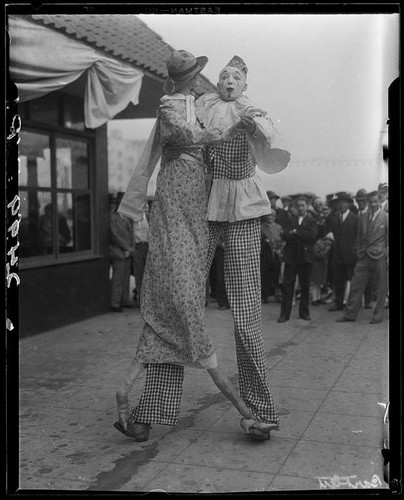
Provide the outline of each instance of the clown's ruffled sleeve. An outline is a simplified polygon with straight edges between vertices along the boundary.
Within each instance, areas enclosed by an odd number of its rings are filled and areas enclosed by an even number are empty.
[[[169,144],[171,145],[184,146],[211,144],[221,143],[223,140],[223,133],[219,128],[203,129],[194,121],[187,122],[185,101],[179,100],[168,100],[159,108],[160,128],[160,138],[162,146]]]
[[[282,137],[278,130],[274,127],[273,123],[270,119],[259,114],[254,117],[254,122],[256,126],[254,133],[247,133],[247,136],[251,153],[260,169],[267,173],[272,174],[283,170],[288,164],[290,160],[290,153],[279,147],[282,141]]]

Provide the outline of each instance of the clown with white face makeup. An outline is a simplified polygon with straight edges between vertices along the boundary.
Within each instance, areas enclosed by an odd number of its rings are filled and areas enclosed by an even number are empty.
[[[242,96],[243,92],[247,90],[246,76],[245,72],[237,67],[227,66],[220,72],[218,85],[219,91],[221,98],[225,101],[234,101]]]
[[[207,160],[212,182],[208,205],[208,214],[210,243],[207,267],[209,272],[219,235],[223,231],[225,238],[225,281],[227,293],[234,320],[240,392],[242,397],[257,421],[273,424],[273,430],[278,429],[279,421],[269,387],[267,367],[263,344],[261,308],[260,257],[260,218],[271,213],[271,206],[260,178],[256,171],[256,167],[268,173],[273,174],[283,170],[289,162],[290,154],[282,149],[275,148],[275,141],[279,136],[271,121],[264,110],[252,104],[244,93],[247,88],[247,66],[240,57],[234,56],[219,74],[218,93],[205,94],[198,99],[196,110],[197,118],[206,128],[215,127],[222,129],[240,123],[237,133],[229,142],[207,147]],[[246,421],[241,420],[242,427],[249,425]]]

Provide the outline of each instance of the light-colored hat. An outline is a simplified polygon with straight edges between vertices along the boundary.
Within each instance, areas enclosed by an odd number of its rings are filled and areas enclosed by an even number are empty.
[[[206,66],[208,59],[206,56],[194,57],[191,53],[184,50],[172,51],[170,59],[167,63],[168,76],[163,87],[164,92],[170,95],[174,93],[180,89]]]
[[[332,232],[330,232],[323,237],[326,239],[330,239],[328,240],[334,241],[334,236]]]
[[[242,58],[236,55],[228,62],[229,63],[225,66],[235,67],[241,70],[247,75],[248,69],[245,63]]]

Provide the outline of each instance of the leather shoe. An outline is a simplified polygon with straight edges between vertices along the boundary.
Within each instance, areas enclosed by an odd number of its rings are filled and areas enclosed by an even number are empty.
[[[339,311],[343,310],[343,307],[338,306],[335,304],[331,306],[328,309],[328,311],[332,312],[335,311]]]
[[[123,312],[123,309],[120,307],[111,307],[111,309],[110,307],[111,311],[116,312]]]
[[[308,315],[299,315],[299,318],[307,321],[311,321],[311,317]]]
[[[113,425],[118,431],[129,437],[134,438],[135,441],[140,442],[148,441],[150,432],[151,424],[135,423],[129,424],[127,430],[124,430],[122,426],[118,420]]]
[[[350,319],[344,316],[335,320],[337,321],[335,322],[351,322],[355,321],[354,319]]]
[[[279,323],[283,323],[289,320],[286,319],[286,317],[282,316],[281,315],[277,321]]]
[[[365,305],[365,309],[372,309],[372,306],[370,305]]]
[[[370,324],[377,324],[381,323],[381,320],[373,319],[370,321]]]

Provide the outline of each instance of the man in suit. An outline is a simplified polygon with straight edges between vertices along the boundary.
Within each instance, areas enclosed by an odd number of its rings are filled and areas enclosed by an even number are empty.
[[[332,311],[343,310],[344,295],[347,283],[351,281],[357,258],[356,255],[356,240],[358,224],[358,216],[348,209],[353,200],[346,192],[339,192],[336,201],[337,211],[331,222],[331,231],[334,236],[334,241],[332,255],[332,266],[334,293],[335,297],[334,304],[327,310]]]
[[[358,207],[358,215],[360,215],[364,214],[368,212],[368,194],[366,190],[364,189],[359,189],[356,194],[355,199],[357,203]]]
[[[137,220],[132,222],[133,228],[133,237],[135,249],[132,259],[131,271],[135,279],[134,302],[136,307],[140,307],[140,302],[142,285],[148,253],[149,229],[149,224],[147,219],[148,213],[148,209],[145,209],[142,220],[138,221]]]
[[[364,189],[359,189],[356,194],[355,199],[357,203],[358,207],[358,216],[368,213],[368,192]],[[364,292],[364,300],[366,309],[370,309],[373,296],[373,290],[372,281],[370,278]]]
[[[287,224],[289,216],[288,211],[283,208],[278,207],[277,205],[277,201],[279,197],[275,192],[271,191],[267,191],[267,195],[269,200],[270,200],[271,206],[271,213],[273,213],[275,217],[275,222],[283,227]]]
[[[284,260],[285,264],[283,288],[283,297],[281,307],[281,312],[278,322],[282,323],[290,319],[296,276],[300,277],[301,295],[299,309],[299,318],[310,321],[309,304],[311,270],[314,259],[313,252],[313,248],[317,238],[317,225],[314,219],[307,213],[308,209],[308,204],[306,196],[298,196],[295,201],[296,205],[297,215],[293,215],[289,220],[289,224],[284,229],[283,238],[286,242],[284,250]]]
[[[388,195],[388,185],[385,183],[380,183],[378,187],[378,195],[380,203],[381,209],[387,213],[389,212]]]
[[[132,224],[129,218],[117,212],[117,209],[124,194],[122,191],[117,194],[115,209],[110,212],[110,230],[109,234],[110,242],[110,258],[112,267],[111,290],[111,310],[115,312],[122,312],[122,307],[134,307],[129,300],[129,290],[131,266],[131,258],[134,252],[134,240]]]
[[[374,286],[377,296],[377,302],[373,314],[371,322],[373,324],[380,323],[383,319],[387,288],[388,231],[388,214],[381,209],[380,202],[377,190],[368,194],[369,214],[360,215],[357,239],[357,253],[358,261],[356,265],[351,285],[351,289],[345,313],[341,318],[337,319],[338,322],[351,321],[355,321],[361,305],[362,296],[367,285],[369,278],[372,277]]]

